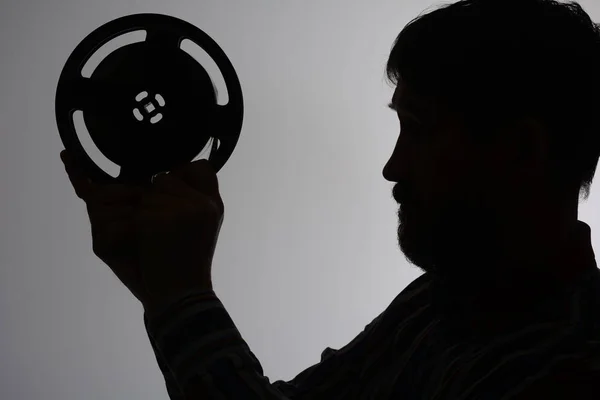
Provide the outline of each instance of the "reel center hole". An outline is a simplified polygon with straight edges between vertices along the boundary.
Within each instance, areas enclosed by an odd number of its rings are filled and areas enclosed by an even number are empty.
[[[159,111],[167,104],[161,94],[155,94],[154,98],[150,97],[149,93],[145,91],[138,94],[135,99],[138,104],[138,107],[134,108],[133,113],[136,119],[140,122],[144,120],[145,118],[150,117],[150,123],[154,124],[158,122],[163,118],[163,114]]]

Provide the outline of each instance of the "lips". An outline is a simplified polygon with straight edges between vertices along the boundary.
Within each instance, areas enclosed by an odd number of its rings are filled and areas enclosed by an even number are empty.
[[[398,203],[402,203],[404,202],[401,195],[400,194],[400,190],[398,188],[394,188],[393,193],[393,197]]]

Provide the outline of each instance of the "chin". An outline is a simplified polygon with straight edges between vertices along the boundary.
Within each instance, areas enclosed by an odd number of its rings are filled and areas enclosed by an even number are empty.
[[[422,224],[416,225],[413,214],[408,214],[403,211],[399,213],[398,242],[401,250],[408,262],[425,272],[434,272],[432,256],[432,251],[429,240],[425,240],[424,232],[428,229]]]

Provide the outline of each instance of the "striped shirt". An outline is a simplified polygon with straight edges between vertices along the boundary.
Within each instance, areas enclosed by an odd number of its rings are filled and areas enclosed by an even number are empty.
[[[260,363],[244,340],[221,302],[213,291],[188,294],[151,319],[145,314],[144,322],[171,400],[184,400],[180,386],[192,383],[201,388],[207,399],[313,400],[360,399],[474,399],[499,400],[511,398],[550,373],[554,368],[575,359],[591,370],[600,372],[600,271],[597,267],[590,241],[583,252],[587,265],[560,298],[541,301],[528,323],[485,338],[474,338],[462,327],[441,314],[434,301],[435,282],[427,272],[407,286],[380,315],[349,343],[340,349],[326,348],[322,353],[320,362],[308,368],[289,381],[279,380],[271,383],[264,374]],[[560,301],[565,307],[555,307]]]

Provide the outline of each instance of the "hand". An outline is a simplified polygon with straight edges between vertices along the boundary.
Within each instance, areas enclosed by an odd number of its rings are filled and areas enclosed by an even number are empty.
[[[211,268],[217,241],[224,218],[224,205],[219,192],[217,174],[207,160],[199,160],[173,169],[170,173],[156,176],[149,191],[144,193],[136,216],[138,247],[143,280],[149,296],[145,305],[146,309],[161,307],[170,300],[188,291],[212,289]]]
[[[156,308],[184,291],[189,290],[212,288],[210,269],[224,215],[224,206],[219,193],[216,174],[207,161],[202,160],[177,168],[170,174],[156,176],[151,189],[121,184],[94,184],[76,163],[74,157],[65,150],[60,155],[76,195],[86,203],[91,225],[93,252],[106,263],[121,281],[146,308]]]
[[[81,168],[76,163],[74,157],[65,150],[60,155],[71,183],[77,196],[86,203],[91,227],[93,253],[106,263],[120,280],[140,302],[145,303],[148,297],[143,283],[137,249],[137,236],[135,220],[137,205],[141,200],[143,188],[121,184],[114,184],[100,185],[92,183]]]

